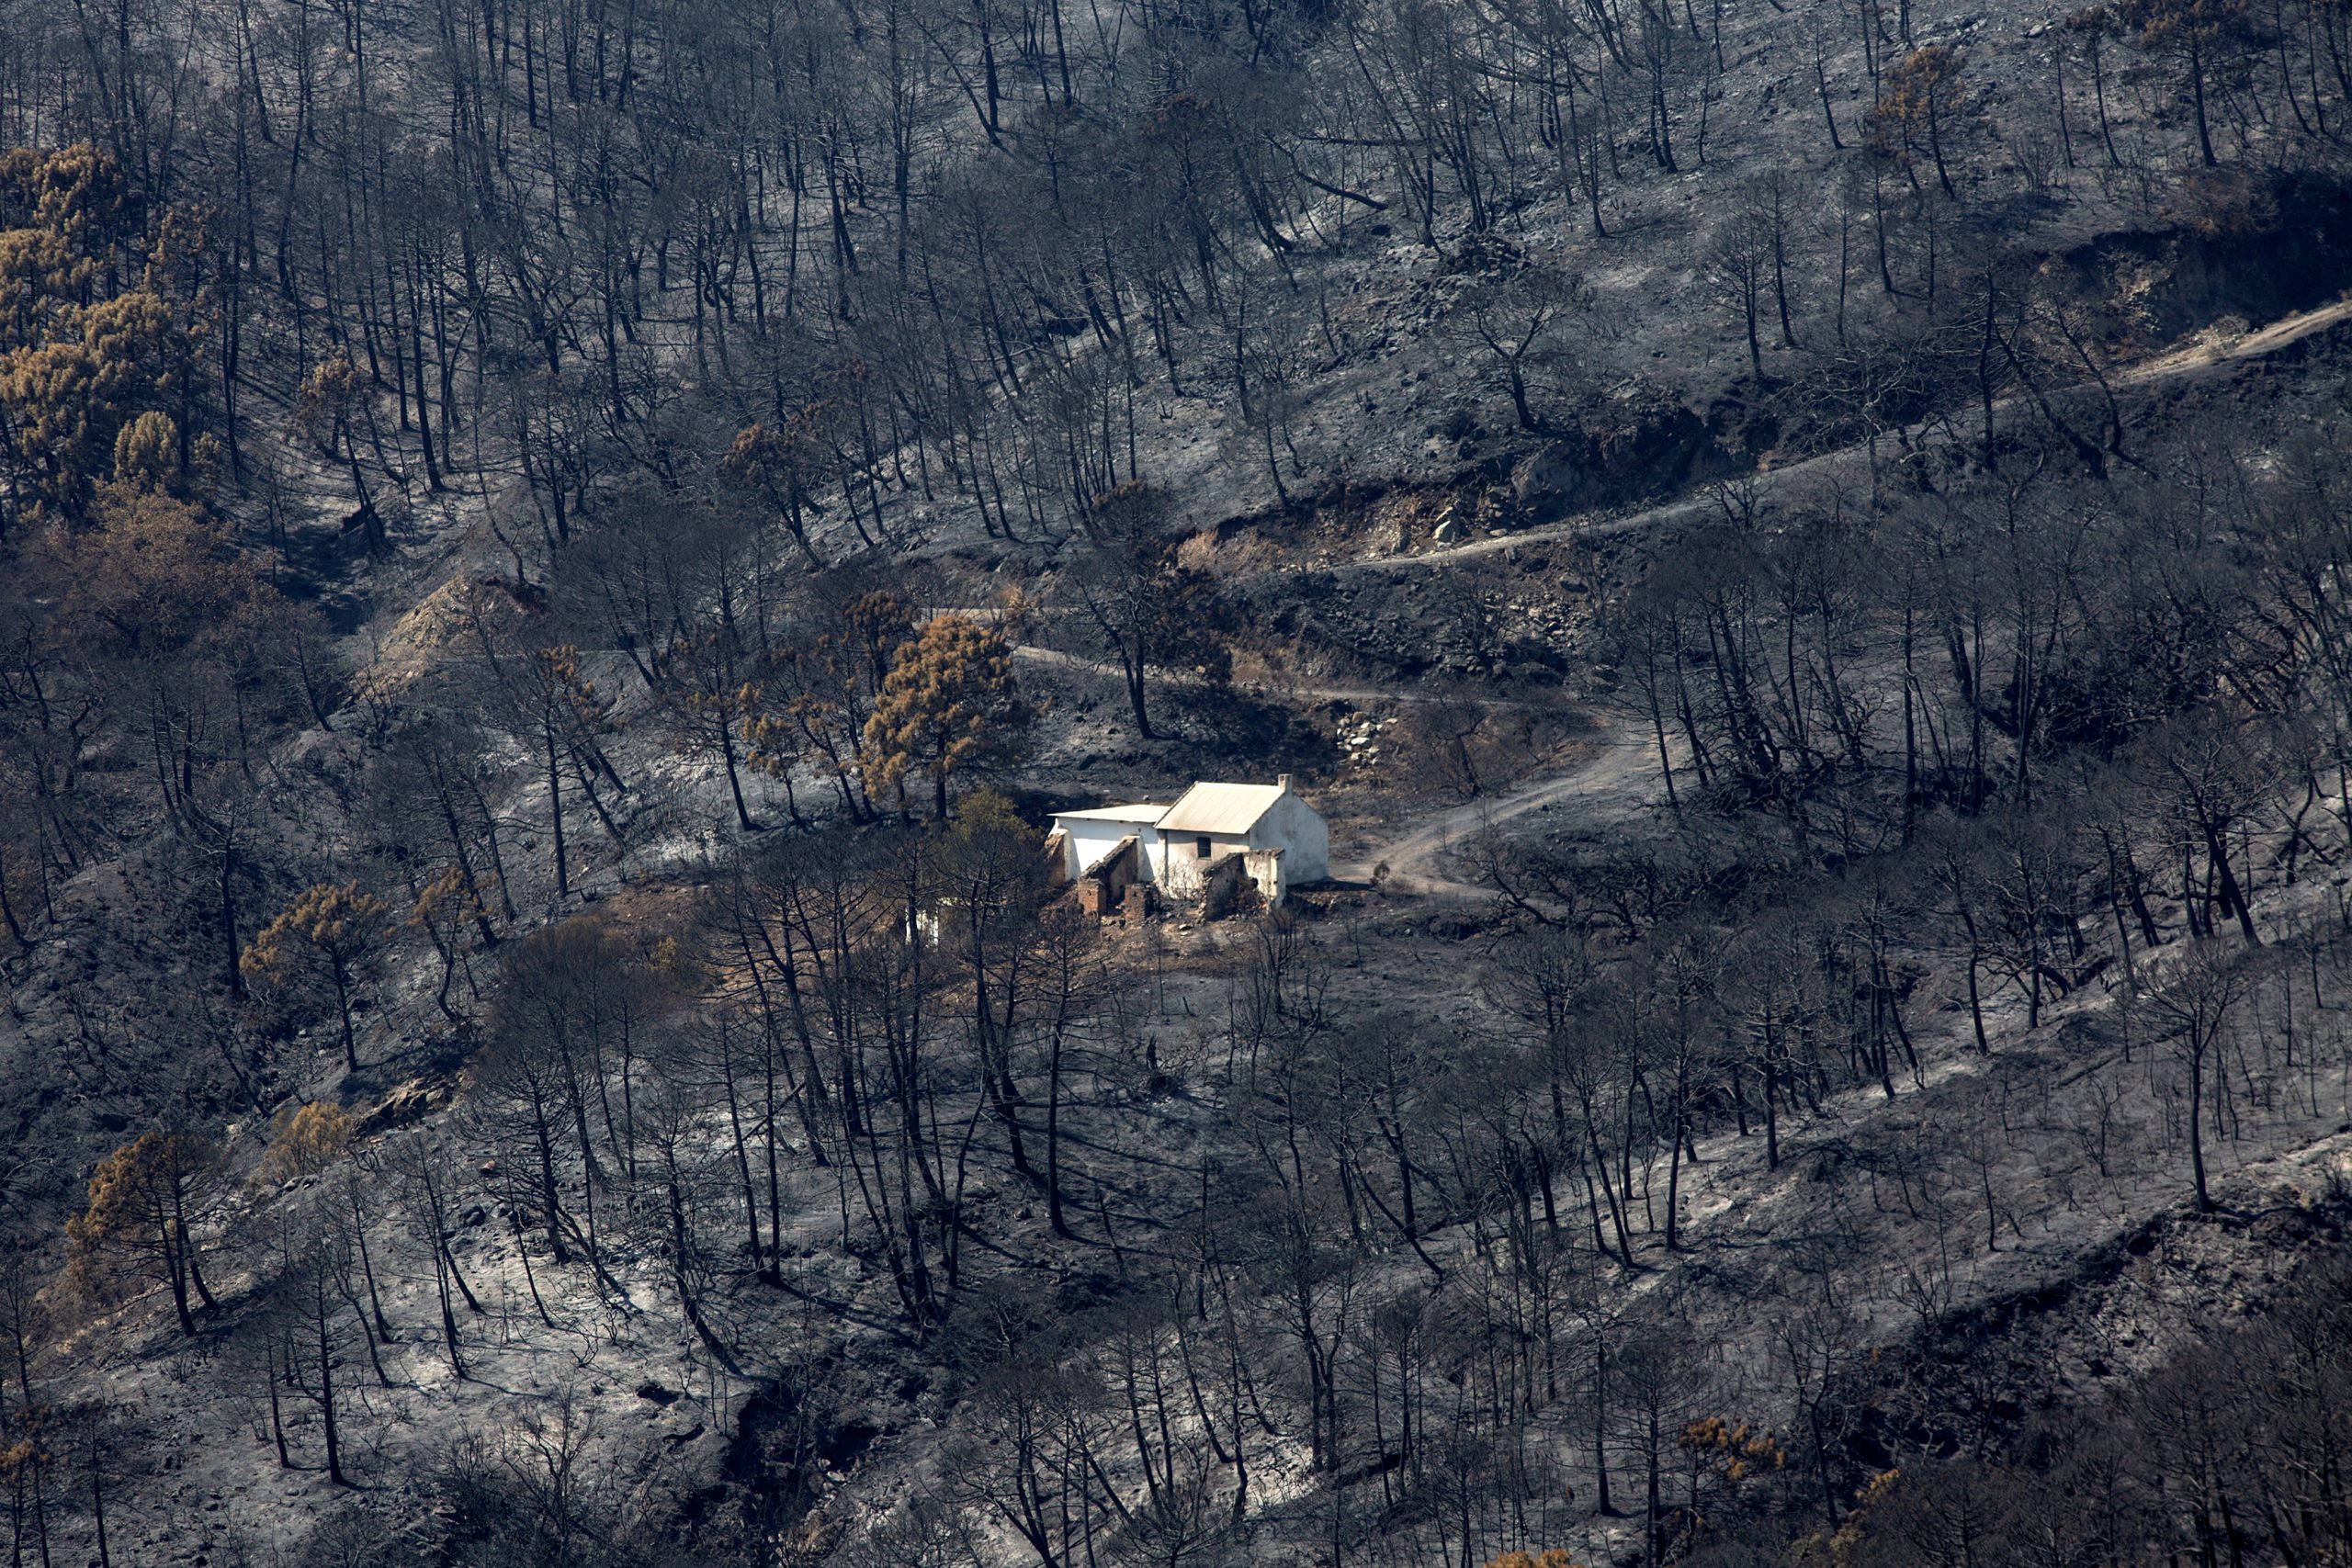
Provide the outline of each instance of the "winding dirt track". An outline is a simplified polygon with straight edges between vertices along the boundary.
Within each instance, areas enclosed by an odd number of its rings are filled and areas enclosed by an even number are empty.
[[[1434,549],[1383,555],[1334,564],[1328,570],[1396,572],[1442,566],[1547,541],[1632,532],[1685,520],[1714,510],[1716,502],[1704,491],[1619,516],[1586,516]],[[2226,344],[2196,342],[2116,373],[2111,381],[2114,388],[2143,387],[2191,376],[2219,367],[2259,359],[2352,318],[2352,298],[2291,315]],[[1848,447],[1813,457],[1755,476],[1759,486],[1781,487],[1803,476],[1818,474],[1853,459],[1860,448]],[[1996,407],[2011,408],[2017,400],[2006,400]]]
[[[1543,772],[1500,795],[1421,818],[1412,828],[1374,840],[1352,859],[1332,863],[1333,877],[1406,892],[1485,897],[1494,891],[1450,874],[1459,852],[1476,838],[1513,819],[1574,802],[1581,826],[1590,827],[1634,818],[1663,794],[1650,739],[1622,720],[1597,718],[1595,732],[1563,747]],[[1442,548],[1334,564],[1329,570],[1392,572],[1440,567],[1552,539],[1653,528],[1691,517],[1716,504],[1703,492],[1614,518],[1582,518]],[[2352,318],[2352,297],[2290,316],[2228,344],[2197,343],[2136,366],[2114,378],[2116,387],[2150,385],[2263,357]],[[1433,692],[1299,682],[1280,687],[1283,694],[1367,704],[1455,704],[1513,708],[1547,707],[1541,702]],[[1773,487],[1854,458],[1856,447],[1807,459],[1758,477]],[[1118,676],[1116,666],[1025,645],[1015,651],[1020,659]]]
[[[1352,863],[1333,864],[1333,874],[1346,881],[1371,880],[1378,871],[1382,886],[1405,891],[1484,897],[1493,891],[1447,874],[1455,852],[1476,837],[1517,818],[1574,801],[1585,827],[1633,817],[1663,794],[1650,740],[1623,722],[1603,720],[1596,736],[1574,743],[1567,761],[1493,798],[1441,813],[1407,831],[1374,842]],[[2116,385],[2144,386],[2267,355],[2352,318],[2352,297],[2290,316],[2226,345],[2197,344],[2143,364],[2116,378]],[[1417,554],[1387,556],[1351,564],[1353,569],[1389,571],[1442,566],[1551,538],[1652,527],[1686,518],[1713,505],[1704,495],[1686,498],[1618,518],[1565,523]],[[1774,484],[1852,457],[1850,448],[1796,464],[1761,478]],[[1358,700],[1419,700],[1416,694],[1397,693]]]
[[[1548,709],[1556,705],[1529,699],[1482,695],[1452,690],[1415,691],[1355,684],[1323,683],[1308,680],[1286,680],[1272,682],[1238,682],[1247,689],[1270,695],[1364,704],[1454,705],[1503,709]],[[1023,661],[1080,671],[1121,681],[1124,673],[1115,663],[1023,643],[1013,649],[1013,657]],[[1146,677],[1153,685],[1161,683],[1157,674]]]
[[[1449,874],[1453,856],[1474,840],[1512,819],[1573,802],[1583,826],[1632,818],[1649,804],[1659,789],[1655,759],[1643,737],[1623,724],[1611,723],[1563,748],[1565,761],[1497,795],[1423,818],[1408,830],[1374,840],[1354,860],[1332,864],[1333,877],[1347,882],[1378,881],[1383,887],[1415,893],[1490,897],[1494,890]]]
[[[1340,881],[1371,881],[1378,870],[1383,886],[1402,891],[1486,897],[1492,890],[1446,876],[1440,868],[1449,852],[1502,822],[1572,799],[1611,815],[1628,815],[1650,799],[1644,769],[1654,768],[1638,738],[1608,725],[1563,746],[1555,755],[1560,765],[1498,795],[1421,818],[1410,831],[1375,841],[1355,859],[1332,864],[1332,876]],[[1445,704],[1515,709],[1558,709],[1565,705],[1524,699],[1296,681],[1268,689],[1281,695],[1364,704]],[[1114,663],[1023,644],[1013,650],[1016,660],[1119,679],[1122,673]]]

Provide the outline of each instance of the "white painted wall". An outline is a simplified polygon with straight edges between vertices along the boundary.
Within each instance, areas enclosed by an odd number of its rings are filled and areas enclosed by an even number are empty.
[[[1199,834],[1178,832],[1161,838],[1157,878],[1171,896],[1186,898],[1199,894],[1206,869],[1227,854],[1250,851],[1281,851],[1280,874],[1274,886],[1265,886],[1266,878],[1256,878],[1271,901],[1278,901],[1289,888],[1329,879],[1329,830],[1320,815],[1297,795],[1285,794],[1266,810],[1247,835],[1209,835],[1210,853],[1204,857],[1198,853]]]
[[[1157,878],[1171,896],[1182,898],[1195,897],[1200,892],[1207,869],[1222,857],[1254,846],[1246,836],[1178,833],[1166,836],[1160,840],[1160,863],[1157,870]],[[1205,837],[1209,840],[1210,852],[1204,857],[1198,853],[1199,840]]]
[[[1074,880],[1127,837],[1136,837],[1143,864],[1143,879],[1160,885],[1171,897],[1185,898],[1198,896],[1206,868],[1227,854],[1254,850],[1282,851],[1278,887],[1266,889],[1270,899],[1278,899],[1287,888],[1326,880],[1329,875],[1329,830],[1321,816],[1298,795],[1286,793],[1263,813],[1247,835],[1209,834],[1209,854],[1198,854],[1200,834],[1190,833],[1163,834],[1145,823],[1091,818],[1057,818],[1057,825],[1063,833],[1065,876]]]
[[[1295,794],[1284,793],[1254,826],[1247,846],[1255,849],[1279,849],[1283,852],[1283,882],[1293,886],[1322,881],[1329,877],[1329,829],[1317,812]]]
[[[1284,871],[1285,852],[1279,849],[1257,849],[1244,852],[1244,870],[1261,893],[1270,906],[1281,904],[1288,889]]]
[[[1159,857],[1157,831],[1148,824],[1094,819],[1057,819],[1064,836],[1065,875],[1072,881],[1128,837],[1136,837],[1146,867],[1146,881],[1157,876]]]

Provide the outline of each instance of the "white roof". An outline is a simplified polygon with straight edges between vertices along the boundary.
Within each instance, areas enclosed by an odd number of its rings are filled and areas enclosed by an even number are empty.
[[[1170,806],[1147,803],[1139,803],[1056,813],[1055,821],[1099,821],[1121,823],[1156,824],[1170,811]]]
[[[1162,832],[1220,835],[1245,835],[1270,808],[1287,793],[1287,786],[1203,782],[1195,783],[1158,821]]]

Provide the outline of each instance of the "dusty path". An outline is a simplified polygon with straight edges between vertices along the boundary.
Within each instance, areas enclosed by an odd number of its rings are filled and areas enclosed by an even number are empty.
[[[1595,733],[1565,746],[1537,774],[1498,795],[1424,818],[1408,829],[1392,829],[1330,868],[1335,878],[1414,893],[1485,897],[1493,890],[1447,874],[1459,866],[1456,852],[1481,834],[1520,818],[1556,806],[1574,804],[1581,825],[1590,827],[1632,817],[1662,794],[1650,739],[1623,722],[1603,719]],[[1668,525],[1716,508],[1714,498],[1704,492],[1614,518],[1582,518],[1438,549],[1332,564],[1331,570],[1399,571],[1443,566],[1552,539],[1625,532]],[[2230,344],[2192,343],[2115,377],[2117,386],[2143,386],[2188,376],[2213,367],[2257,359],[2352,319],[2352,298],[2280,319]],[[1520,708],[1545,706],[1525,700],[1300,681],[1272,688],[1278,694],[1368,704],[1456,704]],[[1843,448],[1758,476],[1758,483],[1776,486],[1854,458],[1856,448]],[[1019,659],[1120,677],[1116,665],[1023,644],[1014,651]]]
[[[1498,796],[1441,813],[1408,829],[1375,840],[1352,861],[1333,865],[1334,876],[1350,881],[1379,880],[1384,886],[1416,892],[1481,896],[1492,891],[1447,874],[1456,864],[1454,852],[1485,831],[1528,814],[1573,802],[1585,827],[1624,818],[1653,802],[1661,791],[1650,740],[1623,722],[1603,721],[1598,734],[1567,747],[1567,760]],[[2257,359],[2352,319],[2352,298],[2279,320],[2231,344],[2194,343],[2116,377],[2117,385],[2149,385],[2222,365]],[[1337,568],[1394,571],[1442,565],[1504,551],[1524,543],[1661,525],[1715,507],[1703,493],[1617,518],[1577,520],[1416,554],[1379,557]],[[1758,477],[1767,482],[1784,483],[1792,476],[1853,458],[1853,449],[1842,449]],[[1414,694],[1380,694],[1377,701],[1464,700],[1453,697],[1424,699]]]
[[[1483,897],[1494,890],[1442,874],[1451,852],[1501,823],[1560,804],[1575,802],[1586,824],[1630,815],[1651,800],[1657,784],[1654,759],[1642,737],[1611,722],[1555,750],[1540,773],[1498,795],[1418,819],[1408,831],[1387,829],[1355,859],[1332,863],[1332,877],[1344,883],[1377,880],[1385,889]],[[1366,704],[1450,704],[1522,709],[1564,707],[1527,699],[1487,697],[1449,691],[1430,692],[1297,681],[1256,688],[1281,695]],[[1120,679],[1117,665],[1024,644],[1014,648],[1015,659]]]
[[[2226,344],[2197,340],[2132,367],[2114,378],[2118,385],[2145,385],[2209,367],[2260,358],[2352,318],[2352,295],[2324,306],[2288,315]]]
[[[1250,692],[1270,695],[1364,704],[1449,705],[1512,709],[1544,709],[1557,705],[1530,699],[1484,695],[1450,689],[1421,691],[1358,684],[1324,683],[1310,680],[1283,678],[1271,681],[1237,681],[1234,684]],[[1013,657],[1022,661],[1084,671],[1114,680],[1124,680],[1124,673],[1115,663],[1022,643],[1013,649]],[[1147,680],[1155,686],[1163,683],[1163,677],[1148,671]]]
[[[1630,818],[1649,805],[1659,788],[1655,756],[1646,739],[1631,725],[1603,720],[1594,733],[1569,743],[1542,773],[1495,796],[1419,818],[1410,829],[1392,829],[1364,847],[1354,859],[1332,863],[1333,877],[1349,882],[1377,881],[1385,889],[1487,897],[1495,890],[1447,874],[1456,868],[1455,852],[1480,835],[1514,819],[1557,806],[1574,805],[1580,826],[1589,827]]]
[[[1382,555],[1351,561],[1334,561],[1326,570],[1394,572],[1442,566],[1510,550],[1520,546],[1576,537],[1594,537],[1657,527],[1718,510],[1712,493],[1704,491],[1618,516],[1591,515],[1429,550]],[[2283,318],[2227,344],[2195,341],[2114,375],[2111,384],[2117,388],[2147,386],[2196,374],[2213,367],[2261,358],[2352,319],[2352,298]],[[1854,460],[1860,448],[1846,446],[1753,476],[1759,486],[1776,488]],[[2088,383],[2064,389],[2076,392],[2091,389]],[[1998,406],[2015,406],[2014,398]]]

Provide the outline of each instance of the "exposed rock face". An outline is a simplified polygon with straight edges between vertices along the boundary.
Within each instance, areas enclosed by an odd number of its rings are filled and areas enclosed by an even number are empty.
[[[361,1114],[353,1128],[356,1136],[372,1136],[420,1119],[449,1103],[452,1096],[451,1085],[417,1078],[404,1082],[388,1092],[383,1100]]]
[[[1586,454],[1572,449],[1568,442],[1555,442],[1523,459],[1516,468],[1511,478],[1513,495],[1523,513],[1538,517],[1555,516],[1569,511],[1588,487],[1587,471],[1581,460]]]
[[[1512,493],[1525,524],[1550,523],[1578,511],[1644,500],[1730,469],[1731,458],[1713,438],[1705,422],[1687,406],[1653,388],[1634,387],[1587,411],[1573,429],[1520,461],[1510,476]]]

